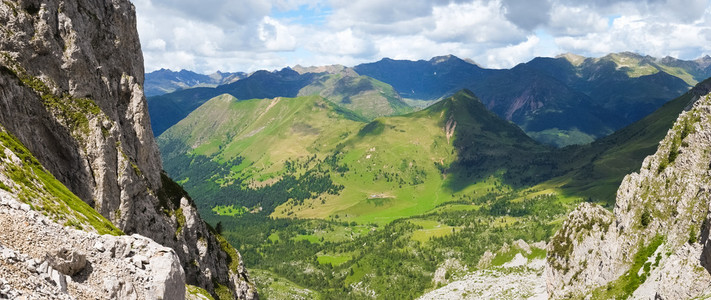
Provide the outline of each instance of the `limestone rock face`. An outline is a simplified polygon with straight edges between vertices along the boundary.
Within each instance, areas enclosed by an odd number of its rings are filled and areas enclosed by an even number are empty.
[[[711,221],[711,107],[710,80],[702,83],[690,91],[695,97],[694,104],[681,114],[655,153],[644,160],[640,172],[626,176],[619,189],[613,214],[596,205],[583,204],[570,214],[560,230],[556,233],[549,244],[546,270],[548,291],[551,298],[583,298],[589,296],[644,299],[689,299],[711,294],[711,276],[709,264],[711,244],[709,233]]]
[[[180,201],[186,195],[164,187],[172,180],[161,174],[162,168],[158,150],[153,136],[142,86],[144,73],[142,54],[136,27],[135,9],[128,0],[48,0],[11,0],[0,2],[0,124],[21,141],[46,168],[75,194],[126,233],[138,233],[172,249],[180,258],[188,283],[200,286],[213,293],[215,282],[229,287],[238,295],[257,295],[246,273],[227,265],[227,254],[214,235],[208,230],[190,201]],[[192,219],[192,224],[183,224]]]

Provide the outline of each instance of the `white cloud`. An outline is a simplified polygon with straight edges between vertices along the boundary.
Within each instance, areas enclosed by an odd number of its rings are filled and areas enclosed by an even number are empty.
[[[676,56],[687,60],[711,52],[711,14],[708,0],[598,0],[585,2],[570,0],[435,0],[408,1],[384,0],[249,0],[235,1],[213,0],[200,1],[178,0],[135,0],[147,72],[163,67],[174,69],[186,68],[205,73],[217,71],[254,71],[258,69],[279,69],[288,65],[319,65],[339,63],[349,65],[378,60],[384,57],[400,59],[428,59],[433,56],[449,54],[470,58],[487,67],[510,67],[540,55],[550,56],[563,52],[571,52],[591,56],[605,55],[610,52],[631,51],[657,56]]]
[[[581,37],[565,36],[556,38],[556,42],[562,49],[577,53],[585,53],[591,55],[603,55],[610,52],[631,51],[658,57],[671,56],[692,59],[704,53],[710,53],[709,40],[706,34],[711,28],[692,24],[660,22],[651,18],[645,18],[638,16],[624,16],[614,20],[613,24],[609,30],[602,32],[591,33]]]
[[[263,42],[266,49],[270,51],[285,51],[294,50],[297,45],[297,39],[291,31],[295,29],[298,31],[297,27],[290,28],[282,24],[278,21],[269,17],[265,17],[259,26],[259,39]]]
[[[539,44],[540,40],[537,36],[531,35],[524,41],[515,45],[510,45],[505,47],[492,49],[486,51],[485,60],[476,60],[492,68],[509,68],[534,57],[538,55],[551,55],[546,53],[535,54],[536,48]]]
[[[487,3],[476,1],[476,2],[464,4],[451,4],[447,6],[440,7],[436,7],[433,12],[435,28],[424,32],[427,37],[433,41],[452,42],[504,44],[518,42],[525,38],[525,33],[510,22],[503,16],[504,12],[502,5],[499,1],[491,1]]]
[[[319,32],[314,34],[310,42],[307,46],[308,49],[324,55],[332,54],[342,56],[353,56],[360,57],[372,55],[375,50],[371,42],[364,37],[362,33],[356,32],[350,28],[333,33],[329,33]]]
[[[596,11],[586,6],[567,6],[558,4],[552,7],[549,23],[547,27],[553,34],[563,36],[580,36],[588,33],[601,32],[606,30],[608,26],[608,18],[601,15]]]

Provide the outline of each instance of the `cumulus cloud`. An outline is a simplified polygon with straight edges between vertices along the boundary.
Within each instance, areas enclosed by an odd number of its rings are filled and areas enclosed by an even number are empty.
[[[521,28],[527,30],[532,30],[541,25],[545,25],[549,19],[549,12],[552,4],[547,0],[506,0],[502,2],[505,9],[505,15],[507,19]]]
[[[288,65],[319,65],[339,63],[349,65],[378,60],[384,57],[403,59],[428,59],[433,56],[452,54],[465,58],[470,58],[487,67],[510,67],[538,56],[570,52],[591,56],[603,55],[610,52],[631,51],[657,56],[674,56],[688,60],[711,52],[711,13],[708,0],[596,0],[588,1],[566,0],[426,0],[405,2],[393,0],[244,0],[240,1],[208,0],[199,2],[184,0],[135,0],[147,72],[163,67],[175,69],[184,68],[202,72],[227,71],[254,71],[258,69],[279,69]]]
[[[537,52],[536,48],[541,40],[536,35],[531,35],[524,41],[518,44],[504,47],[491,49],[486,51],[486,60],[478,60],[488,66],[494,68],[507,68],[515,65],[529,59],[533,53]],[[539,53],[543,55],[550,55],[546,53]]]
[[[435,25],[432,30],[427,30],[423,32],[427,37],[434,41],[448,42],[479,43],[486,43],[501,44],[516,43],[525,38],[524,32],[520,30],[506,18],[502,15],[502,4],[496,1],[492,1],[487,3],[482,2],[478,2],[463,4],[452,4],[442,7],[435,8],[432,15]]]

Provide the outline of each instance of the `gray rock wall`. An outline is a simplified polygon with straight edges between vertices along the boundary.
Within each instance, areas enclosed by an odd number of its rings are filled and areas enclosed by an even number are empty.
[[[84,0],[68,1],[11,0],[0,2],[0,123],[23,143],[45,167],[74,193],[125,232],[141,234],[175,250],[184,268],[189,283],[214,291],[213,281],[234,289],[245,288],[234,293],[244,298],[257,297],[245,271],[228,266],[225,253],[216,238],[208,230],[190,201],[181,201],[182,195],[166,191],[163,186],[169,179],[161,176],[162,167],[157,146],[154,140],[142,87],[144,73],[142,54],[136,27],[135,9],[128,0]]]

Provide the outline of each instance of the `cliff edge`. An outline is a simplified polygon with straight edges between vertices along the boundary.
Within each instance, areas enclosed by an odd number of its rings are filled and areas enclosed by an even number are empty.
[[[9,134],[17,138],[49,172],[73,193],[125,233],[145,236],[164,246],[171,248],[179,258],[187,283],[201,287],[217,296],[245,299],[257,298],[256,292],[242,264],[240,255],[204,223],[187,194],[163,173],[158,150],[152,133],[142,85],[144,73],[142,54],[137,32],[134,6],[128,0],[84,0],[70,1],[9,0],[0,2],[0,123]],[[22,194],[19,190],[9,187],[13,194]],[[54,219],[67,227],[67,221]],[[19,199],[28,202],[32,199]]]
[[[554,235],[549,244],[546,271],[549,296],[555,299],[572,298],[613,299],[680,299],[703,298],[711,296],[711,241],[708,236],[711,225],[711,93],[711,80],[706,80],[690,91],[694,99],[686,111],[682,113],[659,145],[657,152],[645,159],[639,172],[626,176],[617,192],[616,205],[612,213],[599,206],[585,203],[570,214],[560,230]]]

